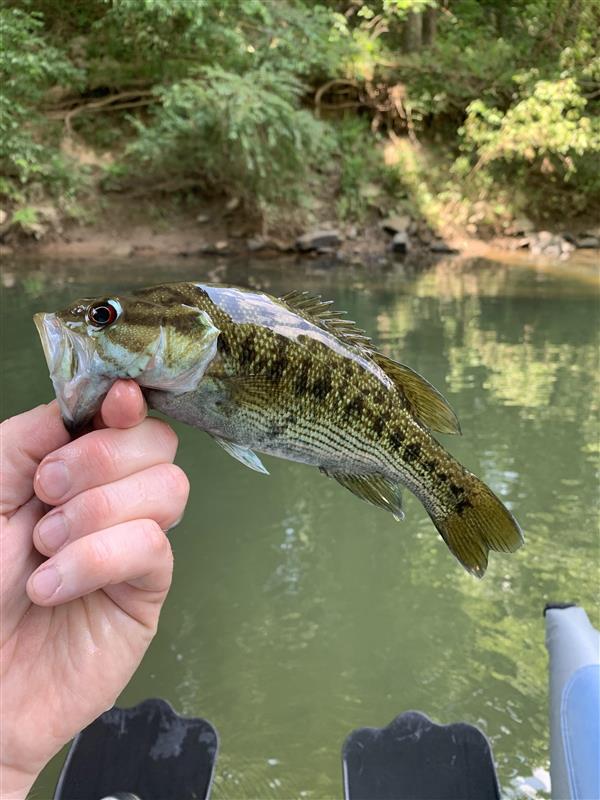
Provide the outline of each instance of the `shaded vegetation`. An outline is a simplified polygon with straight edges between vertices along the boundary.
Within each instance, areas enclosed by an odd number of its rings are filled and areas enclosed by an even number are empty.
[[[299,215],[319,217],[319,201],[343,218],[359,220],[375,210],[381,213],[401,208],[418,214],[437,227],[450,220],[478,232],[503,229],[514,216],[525,212],[537,219],[594,214],[600,206],[600,63],[599,50],[600,10],[594,0],[531,0],[525,3],[464,0],[208,0],[97,0],[67,4],[59,0],[7,0],[0,12],[0,137],[1,191],[13,209],[22,209],[52,195],[63,213],[76,214],[79,205],[110,191],[201,192],[241,198],[249,209],[269,220],[293,205]]]

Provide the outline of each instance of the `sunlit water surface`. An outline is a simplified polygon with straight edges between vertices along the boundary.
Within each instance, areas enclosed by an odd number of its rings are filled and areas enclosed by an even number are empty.
[[[344,739],[354,727],[384,725],[403,710],[420,709],[440,723],[464,720],[479,726],[491,740],[505,796],[525,797],[517,783],[548,764],[547,669],[542,610],[548,599],[580,601],[598,626],[598,384],[598,293],[593,279],[562,266],[545,271],[486,262],[446,263],[411,273],[399,267],[386,271],[274,263],[238,265],[187,261],[168,266],[96,265],[9,265],[4,277],[2,321],[3,417],[51,399],[47,370],[31,317],[35,311],[59,308],[71,298],[171,280],[202,279],[259,287],[276,295],[293,288],[318,290],[367,330],[383,351],[420,371],[446,394],[462,422],[463,438],[444,437],[452,452],[493,487],[518,518],[526,534],[527,546],[513,556],[493,555],[484,581],[471,578],[450,555],[420,504],[408,495],[404,523],[365,504],[312,468],[265,457],[271,477],[257,475],[229,457],[203,433],[177,424],[181,442],[177,461],[190,476],[192,491],[184,522],[171,534],[176,574],[155,641],[119,703],[128,706],[150,696],[166,697],[181,714],[207,717],[219,731],[221,744],[213,798],[339,798],[342,793],[340,751]],[[50,799],[62,758],[55,759],[39,780],[35,796]]]

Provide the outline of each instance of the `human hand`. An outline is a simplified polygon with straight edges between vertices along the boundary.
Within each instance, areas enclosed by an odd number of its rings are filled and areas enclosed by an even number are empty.
[[[110,389],[92,431],[71,442],[62,423],[56,401],[24,413],[1,423],[1,463],[0,668],[2,711],[2,739],[0,745],[0,797],[24,798],[43,765],[73,736],[114,703],[136,669],[156,631],[160,610],[172,580],[172,552],[164,531],[175,524],[183,513],[189,490],[186,475],[173,464],[178,438],[167,424],[146,417],[146,407],[138,385],[120,380]]]

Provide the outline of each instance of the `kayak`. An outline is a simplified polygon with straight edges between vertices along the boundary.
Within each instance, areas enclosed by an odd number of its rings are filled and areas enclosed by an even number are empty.
[[[170,796],[183,800],[208,800],[213,779],[219,739],[214,727],[204,719],[180,717],[164,700],[147,700],[132,709],[111,708],[75,738],[61,774],[54,800],[160,800]],[[421,712],[411,711],[401,714],[383,728],[361,728],[351,732],[344,743],[342,755],[345,800],[499,800],[501,796],[491,748],[482,731],[464,722],[439,726]],[[600,800],[600,636],[583,609],[569,604],[550,604],[545,607],[546,643],[549,653],[549,702],[550,708],[551,792],[552,800]],[[522,781],[529,797],[536,796],[533,780]]]
[[[550,604],[545,607],[546,643],[549,654],[549,698],[550,710],[551,792],[553,800],[600,800],[600,632],[593,627],[584,609],[574,605]]]

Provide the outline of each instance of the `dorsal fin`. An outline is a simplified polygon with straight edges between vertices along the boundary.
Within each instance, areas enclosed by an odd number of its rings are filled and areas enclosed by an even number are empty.
[[[372,352],[370,357],[385,373],[393,382],[397,390],[401,392],[408,404],[411,412],[417,420],[427,427],[435,431],[451,434],[461,434],[460,425],[454,412],[443,395],[424,378],[408,367],[398,363],[380,353]]]
[[[408,367],[398,363],[374,350],[370,339],[363,330],[357,327],[353,321],[345,319],[345,313],[331,309],[332,301],[322,301],[321,296],[298,290],[294,290],[280,298],[290,307],[308,317],[323,329],[337,336],[347,344],[359,350],[379,366],[391,380],[404,397],[413,416],[426,427],[439,432],[451,434],[460,434],[460,425],[454,412],[442,394],[423,377]]]
[[[346,312],[331,309],[332,301],[322,301],[321,296],[307,292],[294,290],[279,298],[291,308],[307,316],[323,329],[337,336],[347,344],[365,351],[370,351],[372,346],[371,341],[367,334],[351,320],[345,319]]]

